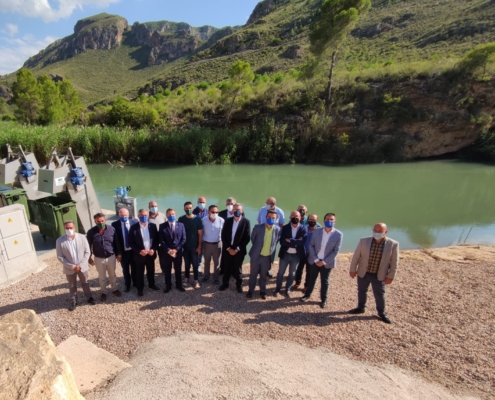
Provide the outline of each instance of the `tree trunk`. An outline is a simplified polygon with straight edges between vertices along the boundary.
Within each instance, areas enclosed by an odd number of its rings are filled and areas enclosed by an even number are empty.
[[[333,72],[335,64],[336,58],[336,51],[333,51],[331,58],[331,63],[329,75],[328,80],[328,84],[326,92],[325,106],[327,114],[329,114],[331,109],[332,95],[332,88]]]
[[[229,110],[225,126],[228,127],[228,125],[229,125],[232,112],[235,102],[237,96],[240,90],[240,88],[238,88],[235,93],[231,104]]]

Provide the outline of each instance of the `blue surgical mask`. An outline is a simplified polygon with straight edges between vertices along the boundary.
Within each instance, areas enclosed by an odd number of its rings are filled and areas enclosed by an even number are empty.
[[[206,203],[198,203],[198,207],[203,210],[204,208],[205,210],[206,204]]]
[[[167,218],[169,222],[174,222],[176,220],[176,216],[175,215],[171,215],[167,217]]]
[[[275,219],[271,218],[267,218],[266,221],[267,224],[271,226],[272,225],[274,225],[275,221]]]
[[[241,216],[241,212],[239,210],[235,210],[237,211],[234,211],[233,215],[235,216],[233,217],[239,217]]]
[[[157,213],[158,209],[158,207],[151,207],[150,210],[150,212],[154,214]]]
[[[120,221],[125,223],[126,222],[128,221],[128,217],[120,217],[119,219]]]
[[[325,221],[324,224],[326,228],[333,228],[334,226],[334,222],[332,221]]]
[[[148,220],[148,216],[140,216],[139,219],[141,223],[146,223]]]
[[[379,240],[384,238],[385,237],[385,233],[375,232],[373,232],[373,235],[374,239]]]

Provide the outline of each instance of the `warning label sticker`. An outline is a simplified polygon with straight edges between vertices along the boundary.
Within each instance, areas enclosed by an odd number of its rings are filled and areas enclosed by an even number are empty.
[[[55,185],[57,186],[61,186],[65,184],[65,177],[60,177],[55,179]]]

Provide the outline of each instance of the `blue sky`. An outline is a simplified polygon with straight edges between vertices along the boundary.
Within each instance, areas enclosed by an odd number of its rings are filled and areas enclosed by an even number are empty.
[[[259,0],[95,0],[0,0],[0,75],[13,72],[20,68],[26,59],[35,54],[57,39],[70,35],[77,20],[102,12],[119,15],[126,18],[131,26],[135,21],[144,22],[163,20],[168,20],[176,22],[186,22],[194,26],[211,25],[218,27],[244,24]]]

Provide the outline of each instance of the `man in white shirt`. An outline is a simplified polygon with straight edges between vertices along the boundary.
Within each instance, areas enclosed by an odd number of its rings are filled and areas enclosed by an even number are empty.
[[[69,311],[73,311],[77,305],[77,278],[79,277],[85,296],[90,304],[95,304],[88,282],[88,274],[89,268],[88,261],[91,253],[89,245],[84,234],[75,233],[75,225],[73,221],[67,220],[64,224],[66,234],[57,239],[56,244],[56,252],[58,260],[63,264],[63,271],[66,276],[69,284],[70,294],[70,300]]]
[[[210,279],[211,271],[211,262],[213,258],[214,269],[213,276],[215,286],[219,284],[219,264],[222,245],[221,238],[221,234],[224,224],[224,219],[218,216],[218,207],[215,205],[210,205],[208,210],[209,214],[208,216],[202,219],[203,227],[203,237],[202,235],[203,244],[202,249],[205,262],[204,265],[204,276],[202,282],[205,283]]]
[[[321,275],[321,308],[326,308],[329,283],[329,278],[331,270],[336,267],[336,259],[341,247],[343,235],[339,230],[335,229],[336,217],[334,213],[327,213],[324,218],[324,227],[316,229],[313,234],[309,247],[308,264],[309,262],[308,271],[309,275],[308,286],[304,295],[300,300],[303,302],[310,298],[316,282],[318,275]]]

